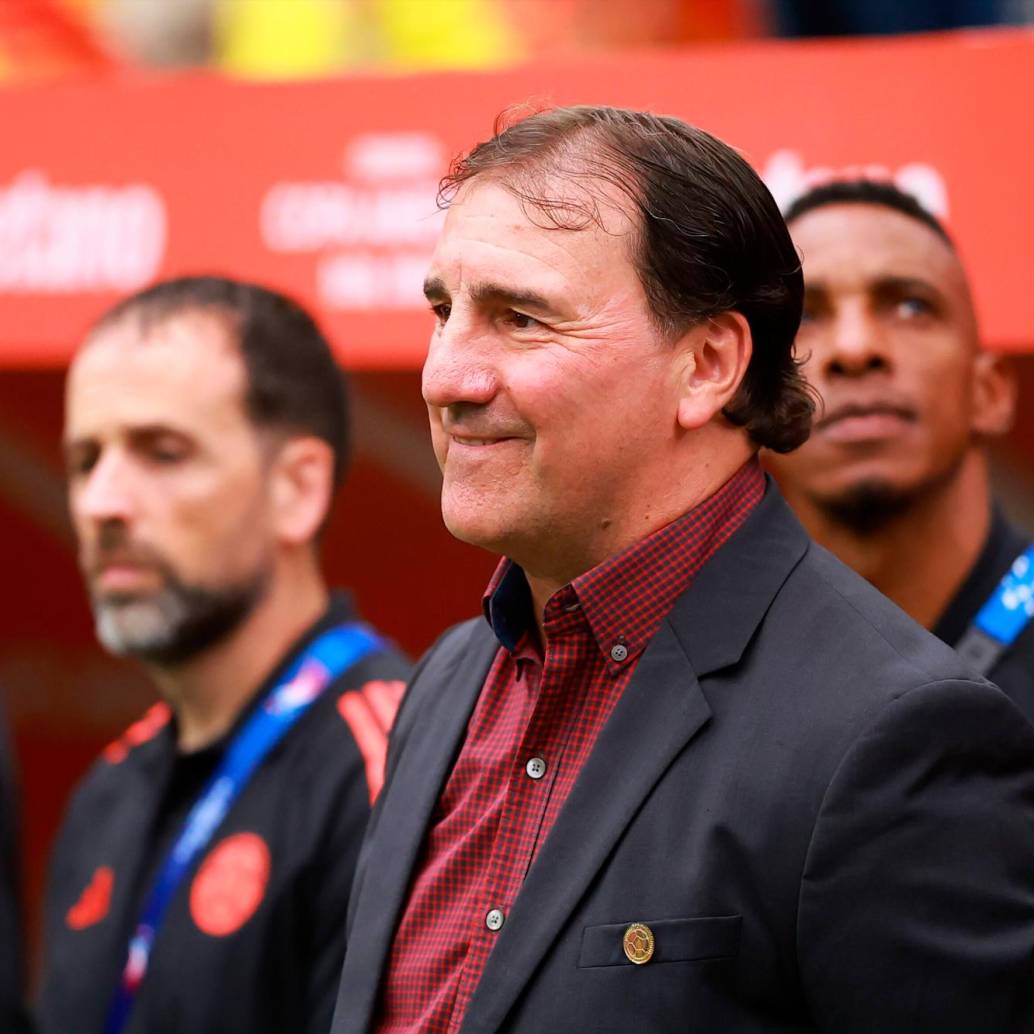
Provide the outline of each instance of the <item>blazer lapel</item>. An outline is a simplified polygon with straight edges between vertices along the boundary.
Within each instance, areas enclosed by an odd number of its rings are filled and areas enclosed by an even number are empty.
[[[682,648],[669,626],[663,625],[640,660],[632,680],[614,710],[539,853],[510,912],[465,1015],[461,1034],[486,1034],[497,1031],[527,981],[649,791],[678,754],[709,719],[710,711]],[[629,750],[629,744],[649,743],[649,750]]]
[[[711,712],[697,678],[738,661],[778,589],[807,549],[808,539],[771,484],[765,498],[744,526],[703,569],[651,641],[619,703],[614,710],[539,853],[510,912],[466,1012],[461,1034],[491,1034],[500,1028],[512,1006],[649,792],[676,758],[709,722]]]
[[[372,837],[361,883],[352,890],[359,898],[351,929],[333,1029],[334,1034],[350,1034],[367,1031],[371,1024],[386,959],[411,878],[438,797],[464,739],[467,723],[499,645],[486,624],[479,620],[463,644],[449,656],[434,659],[420,676],[420,681],[436,688],[435,699],[422,716],[426,723],[402,753],[397,767],[379,802],[376,835]]]

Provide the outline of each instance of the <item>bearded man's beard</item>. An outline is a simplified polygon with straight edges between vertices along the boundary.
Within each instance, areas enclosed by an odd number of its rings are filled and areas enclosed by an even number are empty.
[[[237,581],[216,585],[189,584],[179,577],[168,562],[153,550],[128,543],[124,532],[102,535],[99,551],[101,557],[110,552],[144,563],[161,577],[161,589],[148,593],[90,593],[97,637],[108,651],[118,656],[132,657],[159,667],[175,667],[191,659],[228,636],[249,616],[266,593],[271,573],[269,565],[261,565],[251,574]]]
[[[831,520],[861,536],[877,534],[907,511],[913,504],[918,494],[915,489],[902,489],[883,481],[873,480],[861,482],[835,497],[823,497],[815,501]]]

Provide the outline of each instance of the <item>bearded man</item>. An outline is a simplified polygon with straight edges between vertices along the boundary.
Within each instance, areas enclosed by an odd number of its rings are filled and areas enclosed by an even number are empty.
[[[347,415],[343,376],[314,320],[295,303],[271,290],[222,278],[187,278],[159,284],[123,302],[96,325],[73,361],[68,380],[65,443],[71,511],[100,642],[112,653],[140,660],[164,698],[100,758],[73,797],[54,854],[47,903],[47,959],[40,1008],[42,1034],[325,1032],[345,946],[344,918],[356,854],[381,777],[387,733],[408,667],[397,651],[357,617],[346,594],[329,594],[319,567],[318,538],[347,462]]]

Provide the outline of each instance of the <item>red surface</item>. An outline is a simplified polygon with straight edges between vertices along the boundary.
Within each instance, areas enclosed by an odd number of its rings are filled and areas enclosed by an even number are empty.
[[[679,114],[742,147],[777,190],[809,169],[879,164],[946,193],[948,218],[971,268],[987,340],[997,348],[1024,350],[1034,345],[1034,295],[1026,283],[1034,261],[1034,211],[1026,193],[1034,168],[1029,104],[1034,91],[1034,33],[1004,30],[862,41],[760,43],[529,66],[510,71],[268,84],[234,82],[203,74],[159,78],[142,76],[0,90],[5,142],[0,161],[0,356],[7,364],[52,365],[63,361],[89,321],[122,292],[153,276],[195,271],[227,271],[272,282],[299,295],[320,312],[349,365],[374,369],[415,368],[422,359],[429,327],[418,289],[435,233],[434,187],[449,157],[487,135],[498,111],[528,98],[638,106]]]

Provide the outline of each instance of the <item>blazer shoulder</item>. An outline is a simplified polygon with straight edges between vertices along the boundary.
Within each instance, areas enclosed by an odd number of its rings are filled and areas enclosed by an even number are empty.
[[[812,642],[825,635],[838,645],[845,664],[866,665],[874,675],[880,672],[895,691],[904,691],[931,682],[956,680],[984,682],[959,656],[954,650],[920,625],[868,582],[822,547],[812,544],[801,563],[788,579],[783,591],[783,620],[793,621],[795,611],[800,624],[809,624]]]
[[[934,700],[944,699],[944,692],[923,688],[955,685],[964,696],[994,697],[985,704],[992,711],[1006,710],[1023,721],[998,688],[976,674],[951,650],[826,551],[812,544],[777,591],[740,662],[700,684],[714,713],[755,736],[773,752],[789,750],[794,756],[807,759],[808,781],[816,807],[829,779],[857,739],[883,720],[894,723],[912,713],[913,704],[931,694]],[[894,706],[922,688],[911,707]]]

